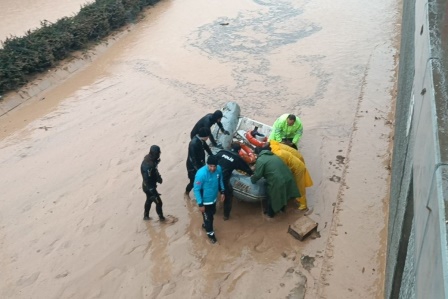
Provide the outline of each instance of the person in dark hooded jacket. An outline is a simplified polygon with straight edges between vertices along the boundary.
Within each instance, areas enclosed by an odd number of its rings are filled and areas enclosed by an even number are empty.
[[[188,154],[187,158],[186,165],[189,181],[188,185],[186,186],[185,195],[188,196],[190,192],[193,188],[194,181],[196,173],[201,167],[205,165],[205,153],[206,151],[210,157],[212,153],[206,141],[207,141],[210,135],[210,129],[206,127],[198,129],[198,134],[195,135],[190,142],[188,148]]]
[[[229,135],[230,133],[224,129],[224,128],[221,122],[223,115],[222,111],[218,110],[217,109],[214,113],[210,113],[201,118],[196,124],[193,128],[190,134],[191,139],[199,133],[199,129],[204,127],[209,129],[215,124],[217,124],[223,134]],[[214,138],[212,133],[210,132],[209,136],[211,144],[215,147],[217,147],[217,144]]]
[[[249,175],[253,175],[253,172],[249,165],[239,156],[239,152],[242,148],[238,142],[233,142],[231,145],[231,150],[221,150],[215,155],[218,159],[218,165],[220,165],[222,169],[223,175],[223,180],[225,188],[224,211],[224,220],[228,220],[230,216],[231,208],[232,210],[233,193],[233,189],[230,183],[230,179],[233,171],[238,170],[242,171]]]
[[[146,194],[146,201],[144,207],[144,220],[149,220],[149,214],[153,201],[156,205],[156,211],[159,217],[160,221],[165,221],[165,218],[163,214],[162,207],[163,203],[157,190],[157,184],[162,184],[163,180],[157,168],[157,167],[160,162],[160,158],[161,152],[160,147],[156,145],[152,145],[150,148],[149,154],[145,156],[143,161],[141,165],[141,172],[143,180],[142,187],[143,192]]]

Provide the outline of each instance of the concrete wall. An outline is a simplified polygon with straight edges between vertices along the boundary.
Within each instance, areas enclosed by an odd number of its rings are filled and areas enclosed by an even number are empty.
[[[404,1],[401,50],[396,113],[396,123],[391,188],[388,247],[385,298],[448,298],[448,246],[447,242],[448,158],[448,87],[446,79],[448,74],[448,5],[445,0],[429,1],[424,0]]]

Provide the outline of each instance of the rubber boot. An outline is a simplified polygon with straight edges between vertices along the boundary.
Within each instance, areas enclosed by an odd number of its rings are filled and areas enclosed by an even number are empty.
[[[298,204],[298,209],[301,210],[306,210],[307,208],[307,204],[306,197],[304,196],[301,197],[296,199],[296,200]]]

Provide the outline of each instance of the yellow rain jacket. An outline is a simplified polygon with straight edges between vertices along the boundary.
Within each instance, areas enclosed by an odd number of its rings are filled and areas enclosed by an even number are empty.
[[[298,200],[299,204],[299,209],[303,210],[307,208],[306,195],[306,187],[310,187],[314,184],[304,162],[303,156],[296,150],[284,144],[282,144],[272,139],[270,142],[271,151],[276,155],[283,160],[283,161],[290,169],[293,174],[298,188],[300,192],[301,196]]]

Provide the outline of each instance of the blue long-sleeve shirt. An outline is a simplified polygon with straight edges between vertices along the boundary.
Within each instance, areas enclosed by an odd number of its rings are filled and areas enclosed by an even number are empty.
[[[196,174],[193,188],[197,203],[200,206],[214,204],[216,201],[218,192],[224,193],[224,185],[223,181],[222,168],[218,165],[215,172],[210,172],[207,165],[205,165],[198,170]]]

